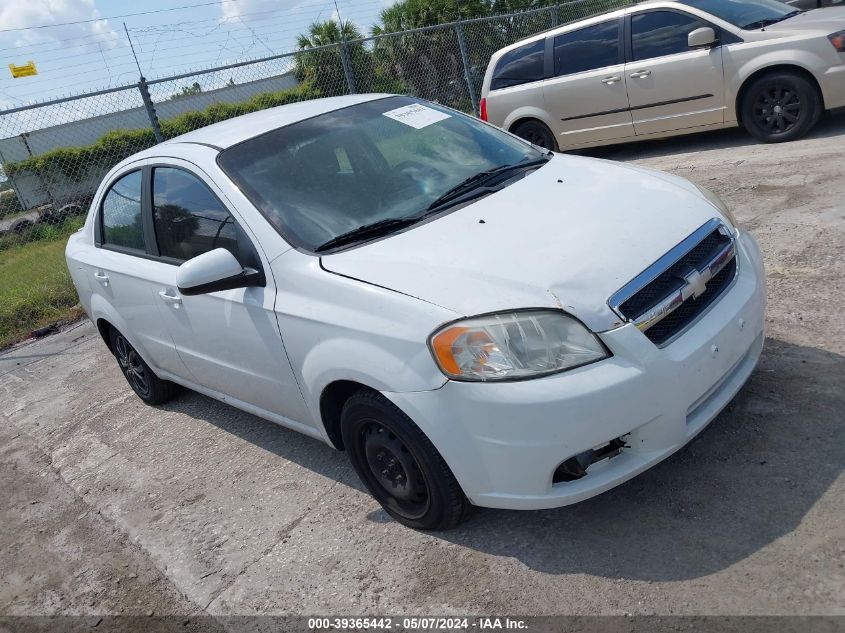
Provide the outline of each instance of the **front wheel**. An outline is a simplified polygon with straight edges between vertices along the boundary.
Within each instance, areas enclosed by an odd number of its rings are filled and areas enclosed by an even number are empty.
[[[408,527],[426,530],[442,530],[452,528],[460,522],[468,506],[468,502],[448,466],[434,446],[415,424],[394,405],[378,394],[363,391],[351,396],[344,406],[341,417],[341,429],[344,445],[355,470],[371,494],[394,519]]]
[[[772,72],[755,80],[745,93],[741,105],[741,111],[743,124],[747,131],[758,140],[769,143],[795,140],[805,135],[817,123],[822,111],[821,98],[816,88],[811,82],[801,75],[789,72]]]

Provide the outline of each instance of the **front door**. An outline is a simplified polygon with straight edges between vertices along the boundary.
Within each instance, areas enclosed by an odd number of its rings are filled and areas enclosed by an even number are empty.
[[[674,10],[647,10],[631,14],[630,19],[630,61],[624,66],[635,133],[639,136],[723,123],[725,103],[721,46],[711,48],[693,49],[688,48],[688,34],[695,29],[710,25],[686,13]]]
[[[553,40],[554,77],[546,81],[543,88],[546,107],[555,120],[557,140],[561,149],[633,137],[634,131],[629,107],[621,46],[622,20],[614,19],[557,35]]]
[[[171,262],[168,276],[153,288],[153,301],[158,304],[159,312],[171,335],[179,355],[190,373],[189,380],[257,408],[301,423],[310,423],[310,416],[287,357],[274,312],[276,291],[268,263],[262,257],[246,227],[235,218],[221,201],[223,195],[212,190],[213,184],[200,178],[194,172],[172,166],[153,166],[151,178],[153,223],[160,260]],[[249,287],[198,295],[183,295],[177,290],[176,277],[178,264],[215,248],[227,248],[245,266],[262,267],[267,278],[265,287]]]

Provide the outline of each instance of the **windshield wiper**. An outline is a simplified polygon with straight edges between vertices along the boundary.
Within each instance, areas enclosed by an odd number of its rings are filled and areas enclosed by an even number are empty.
[[[377,237],[389,234],[418,222],[421,218],[416,217],[390,218],[381,220],[361,226],[357,228],[341,234],[331,239],[315,248],[315,252],[322,252],[336,247]]]
[[[315,252],[324,252],[333,248],[386,235],[420,222],[434,213],[461,201],[466,197],[474,197],[478,195],[477,190],[483,182],[488,180],[495,176],[521,169],[526,169],[546,163],[551,158],[550,154],[540,158],[515,164],[502,165],[497,167],[474,175],[466,179],[445,193],[428,206],[426,210],[416,215],[397,218],[388,218],[364,225],[339,235],[316,247]]]
[[[428,211],[439,209],[461,197],[466,193],[475,189],[479,188],[486,182],[497,176],[513,171],[526,169],[544,164],[550,160],[551,155],[545,155],[540,158],[514,164],[506,164],[487,170],[478,173],[471,176],[450,189],[433,201],[427,208]]]
[[[802,10],[795,10],[777,18],[766,18],[747,24],[742,27],[745,30],[756,30],[785,20],[805,12]]]

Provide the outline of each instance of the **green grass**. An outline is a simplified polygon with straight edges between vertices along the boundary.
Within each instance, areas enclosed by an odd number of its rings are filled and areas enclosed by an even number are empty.
[[[51,234],[52,238],[9,247],[0,250],[0,348],[24,338],[34,329],[56,321],[76,317],[80,311],[73,309],[79,301],[65,262],[64,253],[66,238],[79,223],[68,222],[65,230],[58,234]]]

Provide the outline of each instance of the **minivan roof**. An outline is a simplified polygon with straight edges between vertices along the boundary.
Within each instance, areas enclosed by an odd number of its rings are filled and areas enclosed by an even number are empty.
[[[488,70],[495,65],[504,54],[514,49],[550,36],[564,33],[607,20],[624,16],[628,12],[638,9],[644,6],[660,6],[682,8],[683,4],[669,0],[645,0],[645,1],[589,16],[589,17],[539,32],[500,49],[493,54],[488,65]]]

